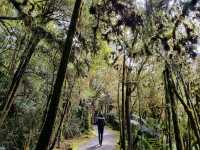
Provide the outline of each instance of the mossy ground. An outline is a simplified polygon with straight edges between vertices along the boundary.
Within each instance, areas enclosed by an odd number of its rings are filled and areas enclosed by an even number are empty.
[[[83,134],[81,136],[70,139],[64,140],[62,140],[62,144],[61,144],[60,148],[56,148],[53,150],[65,150],[67,146],[68,147],[72,148],[72,150],[77,150],[80,144],[87,143],[88,140],[94,137],[95,137],[95,132],[92,128],[91,130],[87,131]]]

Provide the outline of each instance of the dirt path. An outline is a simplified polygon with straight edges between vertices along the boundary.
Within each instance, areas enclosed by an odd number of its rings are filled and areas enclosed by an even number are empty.
[[[104,130],[104,136],[102,146],[99,146],[97,129],[98,128],[94,127],[95,128],[96,136],[95,138],[91,139],[86,143],[80,145],[78,150],[115,150],[116,140],[115,141],[115,136],[114,132],[113,132],[106,128]]]

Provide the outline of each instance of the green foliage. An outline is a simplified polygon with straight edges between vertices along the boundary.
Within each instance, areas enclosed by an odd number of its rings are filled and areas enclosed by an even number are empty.
[[[106,114],[106,123],[110,124],[111,127],[115,130],[120,130],[119,116],[115,113],[111,113],[113,112]]]
[[[94,72],[95,72],[100,69],[103,68],[105,68],[106,67],[109,60],[109,54],[111,53],[112,49],[111,49],[106,41],[100,41],[100,46],[98,54],[93,57],[93,61],[91,66],[91,70]]]
[[[5,74],[3,74],[5,73],[0,71],[0,85],[1,89],[5,89],[7,86],[9,82],[9,80],[7,79],[9,79],[7,75]]]
[[[35,102],[30,100],[28,101],[24,99],[22,100],[18,100],[14,106],[14,111],[11,111],[9,115],[9,118],[6,123],[6,127],[2,130],[0,131],[1,135],[0,137],[1,141],[1,144],[5,146],[8,149],[14,148],[19,149],[23,149],[25,144],[27,144],[30,139],[30,141],[34,141],[36,140],[37,132],[35,132],[40,126],[42,124],[38,123],[38,116],[42,115],[39,113],[38,112],[38,105],[36,108],[36,104]],[[32,142],[31,142],[29,146],[32,147],[34,146]],[[7,141],[9,140],[7,139],[13,139],[11,140]]]
[[[83,97],[87,98],[95,96],[95,91],[89,87],[83,91]]]
[[[72,138],[76,136],[79,136],[81,133],[82,132],[80,127],[79,120],[77,119],[70,119],[70,120],[69,122],[64,124],[62,134],[63,132],[63,135],[65,139]]]
[[[166,128],[167,117],[166,112],[165,90],[163,80],[163,71],[166,62],[171,64],[178,73],[172,77],[178,82],[182,74],[185,83],[188,87],[189,97],[194,107],[188,109],[198,117],[200,113],[199,97],[200,89],[200,69],[199,56],[195,59],[191,55],[196,55],[193,50],[197,44],[199,32],[198,8],[191,9],[191,1],[179,3],[175,3],[167,9],[164,7],[166,2],[159,0],[149,0],[150,11],[137,6],[137,1],[132,5],[129,1],[89,0],[84,3],[77,27],[76,36],[74,39],[73,50],[71,54],[61,98],[63,103],[68,99],[70,102],[70,107],[63,124],[62,133],[65,138],[71,138],[80,134],[91,128],[91,113],[89,107],[91,102],[95,103],[97,109],[103,112],[104,107],[112,105],[115,108],[107,114],[107,120],[114,128],[119,129],[120,124],[118,120],[117,103],[117,84],[120,83],[120,92],[121,92],[122,60],[123,49],[125,49],[126,59],[126,70],[130,69],[130,78],[133,83],[132,88],[135,88],[131,96],[131,113],[135,113],[145,119],[149,127],[158,130],[159,133]],[[26,144],[33,149],[38,139],[39,132],[41,128],[48,105],[47,99],[51,94],[60,60],[60,56],[68,28],[68,21],[70,18],[75,0],[29,0],[25,6],[20,6],[23,12],[19,12],[8,0],[0,0],[0,12],[1,16],[12,17],[23,17],[18,20],[0,20],[0,105],[3,105],[3,100],[10,85],[14,74],[19,64],[24,62],[24,58],[27,57],[27,49],[31,44],[30,37],[33,33],[34,29],[39,27],[46,31],[46,36],[41,39],[27,67],[14,98],[14,103],[4,125],[0,130],[0,144],[12,148],[22,150]],[[187,115],[178,99],[176,98],[178,119],[180,120],[179,127],[184,138],[188,138],[188,129],[188,120]],[[161,142],[160,140],[154,141],[148,137],[138,135],[139,140],[138,145],[138,149],[145,150],[157,150]],[[183,85],[177,85],[177,91],[182,96],[185,103],[189,103],[184,91]],[[139,78],[135,81],[139,70],[143,60],[147,54],[149,58],[142,70]],[[190,17],[181,13],[181,10],[188,7]],[[191,128],[191,143],[196,143],[196,138]],[[60,103],[57,120],[59,120],[63,110]],[[77,106],[81,99],[86,99],[85,106]],[[166,139],[163,145],[167,147],[170,145]],[[116,55],[116,61],[112,65],[113,59],[113,55]],[[167,133],[160,133],[161,137],[165,137]],[[121,108],[121,93],[119,94],[120,106]],[[175,139],[171,138],[173,145],[175,144]],[[138,129],[132,133],[136,136]],[[94,32],[95,28],[97,33],[95,38]],[[22,0],[16,0],[16,2],[22,2]],[[177,20],[179,24],[174,24]],[[30,9],[34,6],[34,10]],[[180,50],[176,49],[180,46]],[[196,122],[200,122],[198,118]],[[94,50],[96,45],[97,50]]]

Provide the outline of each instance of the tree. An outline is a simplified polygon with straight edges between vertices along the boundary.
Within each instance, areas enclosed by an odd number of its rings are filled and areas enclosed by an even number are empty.
[[[49,100],[50,102],[49,107],[45,121],[36,147],[36,150],[47,150],[50,140],[52,134],[53,128],[55,121],[58,108],[61,91],[66,72],[67,67],[69,60],[72,45],[78,19],[81,8],[82,0],[76,0],[74,7],[73,13],[71,19],[68,32],[66,41],[65,42],[65,46],[63,50],[60,64],[57,75],[53,90],[52,95]]]
[[[19,15],[16,20],[23,20],[24,23],[26,27],[30,29],[32,33],[30,40],[31,41],[28,41],[25,49],[22,55],[23,56],[13,76],[11,84],[6,94],[6,96],[4,100],[5,104],[4,103],[3,109],[0,115],[0,128],[3,124],[5,119],[6,119],[7,115],[11,108],[14,102],[14,97],[19,86],[21,80],[29,63],[32,56],[35,51],[36,48],[41,39],[46,38],[51,40],[55,38],[54,37],[51,33],[47,32],[42,28],[39,26],[35,26],[37,27],[32,26],[33,20],[33,18],[29,15],[23,12],[23,7],[26,6],[27,2],[28,1],[24,1],[24,3],[22,4],[14,0],[10,0],[9,2],[13,5],[16,10],[18,11]],[[0,19],[5,20],[3,19],[9,20],[13,20],[13,17],[1,17]],[[45,16],[46,15],[42,16],[45,17]]]
[[[169,86],[165,89],[167,89],[167,93],[166,98],[168,98],[170,99],[166,101],[170,101],[171,110],[172,114],[172,118],[174,129],[175,137],[176,141],[176,145],[177,149],[183,150],[184,148],[183,142],[181,134],[178,120],[177,111],[177,106],[175,98],[175,94],[172,92],[172,88],[170,84],[170,77],[168,76],[172,76],[171,75],[168,68],[166,68],[164,76],[165,76],[165,84],[168,84],[164,86]]]

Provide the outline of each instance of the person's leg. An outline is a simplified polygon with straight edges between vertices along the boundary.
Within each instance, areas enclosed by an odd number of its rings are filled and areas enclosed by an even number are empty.
[[[102,133],[100,133],[100,145],[102,145]]]
[[[102,138],[101,136],[101,145],[103,141],[104,128],[103,127],[101,134]]]
[[[98,129],[98,133],[99,145],[101,142],[101,133],[99,127]]]

